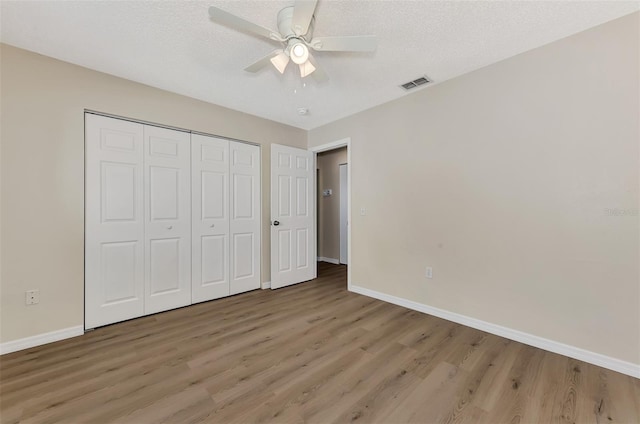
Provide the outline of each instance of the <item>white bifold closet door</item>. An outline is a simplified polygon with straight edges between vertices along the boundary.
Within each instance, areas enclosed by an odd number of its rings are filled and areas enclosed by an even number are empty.
[[[85,328],[91,328],[191,304],[191,257],[190,134],[92,114],[85,114],[86,134],[85,324]]]
[[[192,220],[192,299],[194,303],[210,300],[259,288],[260,282],[260,163],[259,147],[209,136],[192,134],[192,195],[193,199]]]
[[[258,146],[86,113],[85,117],[86,133],[85,328],[91,328],[260,288],[260,151]]]
[[[194,134],[191,141],[192,156],[192,303],[206,301],[230,295],[229,275],[229,140]]]
[[[85,227],[85,328],[92,328],[140,316],[144,314],[144,214],[143,165],[144,152],[143,143],[143,125],[89,114],[85,114],[86,136],[86,195]]]
[[[235,142],[230,142],[230,219],[229,223],[230,245],[230,294],[236,294],[260,288],[260,192],[260,151],[258,146]]]
[[[191,301],[191,174],[190,170],[191,154],[189,133],[157,127],[144,125],[145,171],[145,274],[145,314],[153,313],[188,305]]]

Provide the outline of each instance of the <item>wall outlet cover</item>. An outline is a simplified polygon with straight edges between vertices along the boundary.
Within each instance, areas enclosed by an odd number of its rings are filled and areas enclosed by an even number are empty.
[[[27,305],[31,305],[38,304],[39,302],[39,290],[29,290],[24,294],[26,295],[25,300],[25,304]]]

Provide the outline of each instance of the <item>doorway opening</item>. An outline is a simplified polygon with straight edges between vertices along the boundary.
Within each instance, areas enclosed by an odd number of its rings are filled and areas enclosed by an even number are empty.
[[[349,225],[350,207],[349,160],[350,162],[349,139],[311,149],[316,153],[316,185],[317,189],[316,202],[316,221],[318,273],[318,278],[328,273],[347,272],[350,260]],[[351,280],[347,276],[347,281]]]

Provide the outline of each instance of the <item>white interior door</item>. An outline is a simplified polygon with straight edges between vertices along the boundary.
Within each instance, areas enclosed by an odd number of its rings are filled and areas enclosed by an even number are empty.
[[[230,295],[229,279],[229,141],[210,136],[191,134],[192,162],[192,302],[196,303]]]
[[[348,168],[347,164],[340,164],[339,167],[340,192],[339,197],[339,211],[340,251],[340,258],[339,260],[341,264],[347,264],[348,260],[348,247],[347,249],[348,238]]]
[[[230,295],[260,288],[260,198],[261,194],[260,185],[260,150],[258,146],[235,142],[230,142],[230,232]]]
[[[314,225],[314,211],[315,187],[313,183],[314,165],[312,152],[272,143],[271,151],[271,288],[278,288],[310,280],[316,277],[316,237]]]
[[[86,184],[85,251],[85,328],[87,329],[133,318],[143,314],[144,304],[144,244],[143,169],[143,125],[85,113],[86,143]]]
[[[191,154],[189,133],[151,126],[144,126],[145,174],[145,314],[153,313],[191,304],[191,233],[190,158]]]

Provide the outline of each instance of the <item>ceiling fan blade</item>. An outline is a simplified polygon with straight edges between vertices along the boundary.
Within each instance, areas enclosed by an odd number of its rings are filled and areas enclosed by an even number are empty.
[[[333,51],[356,52],[372,52],[376,50],[377,46],[377,40],[376,36],[338,36],[336,37],[319,37],[315,38],[309,43],[311,48],[317,51]]]
[[[283,50],[279,49],[275,50],[257,61],[250,65],[243,70],[253,73],[257,72],[270,64],[272,59],[283,53]]]
[[[292,22],[292,30],[299,36],[305,35],[308,31],[317,4],[317,0],[295,0]]]
[[[269,29],[253,23],[235,15],[213,6],[209,7],[209,13],[211,20],[224,25],[246,32],[258,35],[276,41],[283,41],[281,35],[274,31],[269,30]]]
[[[310,53],[309,55],[308,62],[316,69],[309,74],[306,75],[310,75],[317,82],[325,82],[329,80],[328,76],[315,60],[315,59]]]

